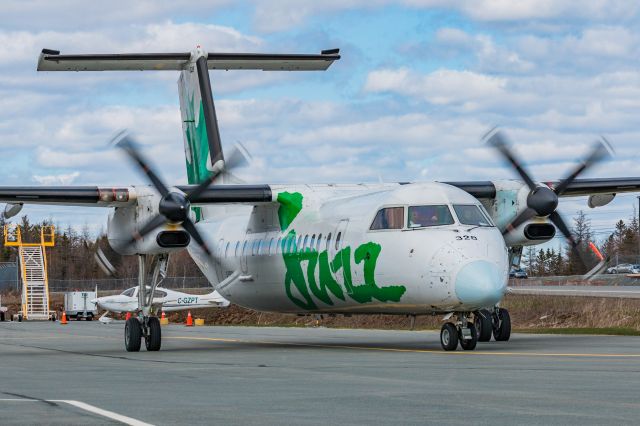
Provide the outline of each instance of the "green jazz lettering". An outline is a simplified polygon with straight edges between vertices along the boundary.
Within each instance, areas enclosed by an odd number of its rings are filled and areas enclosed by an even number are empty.
[[[347,297],[359,303],[367,303],[376,300],[382,302],[398,302],[406,290],[406,286],[398,285],[379,287],[375,280],[375,270],[377,261],[382,249],[378,243],[370,242],[360,245],[352,252],[351,246],[343,247],[330,260],[328,250],[318,252],[315,248],[297,248],[296,230],[290,229],[281,243],[281,249],[286,270],[285,279],[285,291],[289,299],[300,308],[307,310],[318,310],[316,300],[332,306],[335,299],[345,301]],[[278,194],[277,200],[280,204],[278,215],[282,231],[287,230],[302,209],[303,196],[299,193],[282,192]],[[351,268],[353,258],[355,265],[362,265],[364,283],[354,283]],[[344,288],[337,281],[334,274],[341,276]]]

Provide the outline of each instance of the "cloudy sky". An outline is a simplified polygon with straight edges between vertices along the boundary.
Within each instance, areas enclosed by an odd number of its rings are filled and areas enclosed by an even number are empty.
[[[8,1],[0,3],[0,154],[5,161],[0,171],[1,185],[76,184],[126,185],[145,182],[118,153],[106,147],[111,134],[125,127],[134,132],[167,181],[178,184],[186,181],[175,72],[36,73],[36,61],[41,48],[58,49],[66,53],[178,52],[191,50],[197,43],[210,52],[314,53],[339,46],[343,57],[325,73],[210,72],[225,147],[241,141],[255,157],[254,165],[242,175],[251,182],[319,182],[498,179],[515,177],[479,139],[496,124],[506,130],[538,180],[561,178],[599,135],[606,135],[616,149],[617,158],[590,171],[592,177],[640,176],[640,67],[640,5],[632,1],[498,0],[328,0],[230,1],[225,0],[153,2],[147,1]],[[51,218],[60,224],[89,225],[96,231],[105,224],[105,212],[99,209],[25,208],[26,214]],[[616,218],[632,216],[635,194],[620,197],[607,208],[589,212],[595,231],[604,235]],[[587,207],[585,198],[562,202],[561,211],[568,217]]]

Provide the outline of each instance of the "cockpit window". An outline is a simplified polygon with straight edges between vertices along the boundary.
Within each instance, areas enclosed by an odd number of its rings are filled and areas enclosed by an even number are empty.
[[[455,211],[459,221],[461,224],[479,226],[493,226],[489,220],[481,211],[476,205],[455,205],[454,203],[453,207]]]
[[[136,288],[134,287],[132,288],[130,288],[122,292],[121,294],[129,297],[133,296],[134,292]]]
[[[408,211],[409,223],[409,228],[413,228],[434,226],[449,225],[455,222],[447,205],[426,205],[424,206],[410,206]]]
[[[369,230],[399,229],[402,229],[404,224],[404,207],[387,207],[379,210],[374,219]]]

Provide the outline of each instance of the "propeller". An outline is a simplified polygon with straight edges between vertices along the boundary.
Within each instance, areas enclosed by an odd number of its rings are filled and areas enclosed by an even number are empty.
[[[526,184],[530,191],[527,197],[527,207],[514,218],[503,230],[503,235],[508,234],[527,221],[535,217],[547,217],[560,231],[568,241],[574,252],[578,254],[582,264],[586,269],[586,262],[578,248],[580,242],[576,240],[563,218],[557,211],[559,198],[579,175],[597,163],[609,156],[613,152],[609,143],[604,137],[594,143],[590,152],[580,164],[576,166],[573,170],[554,187],[548,185],[538,184],[533,180],[523,164],[510,148],[509,141],[501,131],[493,129],[484,137],[487,143],[496,149],[502,156],[516,171]]]
[[[134,232],[130,240],[123,245],[127,247],[140,240],[159,227],[168,223],[175,224],[181,224],[184,229],[191,236],[207,255],[212,256],[211,251],[190,217],[191,201],[205,191],[214,180],[215,174],[201,183],[187,194],[175,189],[170,190],[163,182],[149,165],[148,161],[143,157],[132,137],[126,131],[122,131],[112,140],[113,144],[122,149],[146,176],[161,196],[158,208],[158,215],[152,218],[136,232]]]

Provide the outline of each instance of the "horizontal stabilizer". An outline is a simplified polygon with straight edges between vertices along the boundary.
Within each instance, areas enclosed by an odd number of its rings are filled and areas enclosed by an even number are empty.
[[[177,53],[135,53],[113,54],[80,54],[62,55],[59,51],[43,48],[38,61],[37,71],[73,71],[160,70],[183,70],[191,58],[191,52]],[[207,60],[208,69],[229,70],[299,71],[326,70],[334,61],[340,59],[339,49],[323,50],[320,54],[273,54],[251,53],[208,53]]]

